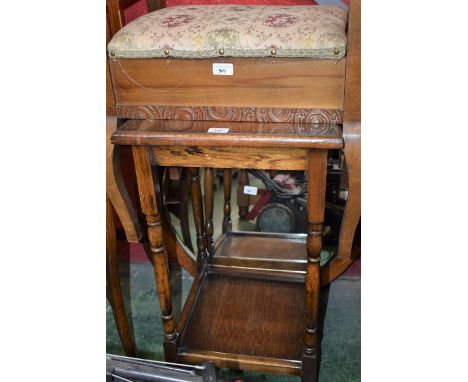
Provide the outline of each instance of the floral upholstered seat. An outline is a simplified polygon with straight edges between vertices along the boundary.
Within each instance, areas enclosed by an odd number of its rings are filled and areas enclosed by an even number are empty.
[[[230,5],[190,5],[166,8],[147,14],[129,23],[114,36],[108,46],[109,56],[124,58],[147,58],[170,57],[188,58],[231,57],[302,57],[324,59],[339,59],[346,55],[346,33],[347,11],[337,6],[254,6]]]

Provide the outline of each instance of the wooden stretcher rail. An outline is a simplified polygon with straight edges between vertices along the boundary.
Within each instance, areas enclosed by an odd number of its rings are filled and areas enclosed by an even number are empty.
[[[208,361],[214,362],[218,367],[267,372],[270,373],[301,375],[301,361],[293,360],[284,360],[264,357],[260,357],[244,355],[235,355],[226,353],[209,351],[189,350],[188,349],[180,352],[178,356],[181,362],[194,363],[200,363]]]
[[[208,147],[192,146],[186,147],[164,146],[151,147],[152,165],[163,166],[193,167],[195,162],[196,167],[207,168],[214,167],[219,168],[230,169],[234,168],[241,169],[247,169],[256,167],[267,170],[305,170],[307,166],[307,149],[288,149],[284,148],[272,149],[265,148],[219,147]]]

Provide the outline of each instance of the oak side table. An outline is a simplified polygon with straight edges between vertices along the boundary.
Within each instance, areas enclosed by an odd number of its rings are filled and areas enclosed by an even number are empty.
[[[151,256],[154,260],[155,275],[164,331],[164,347],[166,360],[174,362],[199,363],[210,360],[220,367],[299,375],[303,381],[316,381],[318,346],[318,308],[320,288],[320,258],[324,212],[328,149],[341,149],[343,145],[342,131],[339,126],[331,124],[308,124],[158,120],[128,120],[110,138],[115,145],[132,145],[141,206],[147,222]],[[246,169],[306,170],[308,179],[307,200],[308,234],[269,234],[254,232],[233,232],[230,226],[230,207],[227,202],[224,209],[223,234],[215,241],[213,237],[213,171],[217,167],[229,172],[231,168]],[[155,166],[174,166],[187,167],[190,174],[192,201],[197,239],[197,264],[199,270],[177,323],[173,314],[165,240],[161,219],[161,198]],[[201,167],[204,172],[204,202],[202,196],[199,173]],[[230,178],[225,181],[225,199],[230,200]]]

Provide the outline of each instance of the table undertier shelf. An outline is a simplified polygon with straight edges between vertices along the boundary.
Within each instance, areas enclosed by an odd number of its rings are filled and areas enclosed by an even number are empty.
[[[236,266],[305,272],[307,259],[306,242],[306,234],[275,234],[252,232],[232,232],[225,237],[215,254],[213,263],[217,265],[223,265]]]
[[[267,367],[269,371],[299,375],[301,371],[301,354],[304,332],[304,303],[305,295],[303,283],[291,281],[264,280],[240,274],[232,275],[217,273],[215,267],[203,276],[182,337],[178,355],[179,361],[186,362],[212,360],[220,367],[229,367],[263,371]]]

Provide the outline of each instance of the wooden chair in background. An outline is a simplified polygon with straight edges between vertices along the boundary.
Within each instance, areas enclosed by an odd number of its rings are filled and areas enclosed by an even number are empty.
[[[120,162],[119,149],[114,147],[110,141],[110,137],[117,128],[117,120],[115,108],[115,101],[113,97],[112,84],[109,73],[108,65],[106,59],[106,273],[107,298],[111,306],[120,338],[126,355],[131,356],[136,356],[136,350],[125,307],[120,281],[118,261],[116,223],[114,214],[117,215],[123,227],[128,242],[138,243],[143,238],[136,210],[129,196],[119,170]],[[106,44],[123,25],[123,12],[118,1],[111,0],[106,3]]]
[[[360,234],[357,230],[361,215],[361,0],[349,0],[349,6],[347,41],[346,70],[344,88],[343,119],[343,125],[344,151],[348,182],[348,196],[340,232],[338,246],[338,252],[334,260],[328,268],[326,278],[331,282],[344,272],[361,252],[360,247]]]
[[[139,243],[143,237],[143,233],[141,229],[135,204],[130,197],[120,169],[120,148],[113,145],[110,140],[111,135],[116,131],[118,121],[108,63],[106,58],[106,211],[106,266],[107,272],[106,283],[108,300],[112,308],[117,328],[125,353],[129,356],[135,356],[136,349],[126,312],[121,286],[119,274],[116,227],[115,216],[118,216],[119,221],[125,233],[126,239],[129,243]],[[106,0],[106,45],[115,33],[125,25],[125,10],[138,2],[135,0]],[[196,265],[192,258],[186,254],[177,242],[175,234],[167,221],[165,225],[171,234],[168,238],[168,249],[173,259],[184,267],[191,275],[196,275]],[[161,7],[160,1],[154,0],[146,0],[147,11],[151,12]]]

